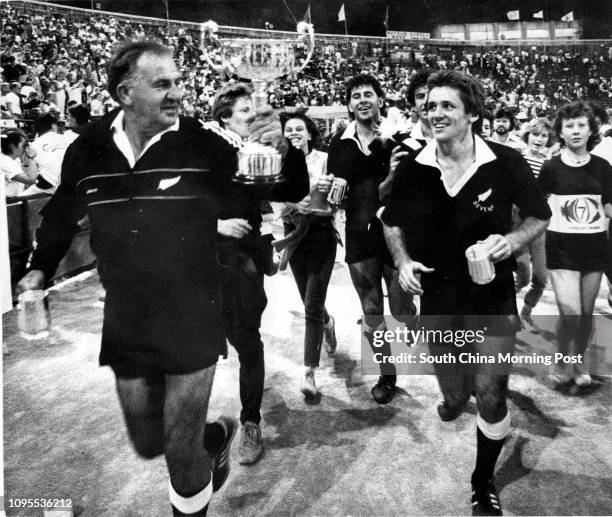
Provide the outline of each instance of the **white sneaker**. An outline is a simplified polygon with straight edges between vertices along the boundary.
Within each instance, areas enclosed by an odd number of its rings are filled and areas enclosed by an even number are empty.
[[[301,386],[301,391],[303,395],[307,398],[313,398],[317,397],[318,393],[315,383],[314,378],[314,370],[309,370],[305,372],[305,373],[302,379]]]
[[[590,375],[583,365],[574,365],[574,370],[575,374],[574,377],[574,381],[577,386],[585,387],[590,385],[592,383],[592,379]]]

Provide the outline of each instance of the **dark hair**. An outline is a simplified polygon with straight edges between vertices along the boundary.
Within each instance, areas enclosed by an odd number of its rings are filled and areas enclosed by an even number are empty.
[[[528,138],[530,133],[539,134],[542,130],[546,130],[548,133],[548,137],[546,145],[548,147],[551,145],[555,137],[555,133],[553,129],[551,121],[547,118],[544,117],[533,120],[529,122],[523,133],[522,138],[525,143],[528,143]]]
[[[595,116],[595,117],[599,118],[601,124],[607,124],[609,121],[609,116],[605,106],[598,102],[594,101],[590,101],[589,103]]]
[[[77,105],[72,107],[68,110],[70,115],[76,122],[77,126],[81,126],[86,125],[89,121],[90,117],[90,113],[88,109],[81,105]]]
[[[212,109],[211,117],[222,126],[225,124],[223,120],[231,117],[233,112],[233,107],[238,99],[244,97],[250,97],[252,90],[250,86],[245,83],[233,83],[235,84],[228,85],[221,89],[215,96]]]
[[[368,74],[359,74],[347,80],[346,86],[345,103],[347,106],[350,102],[352,91],[357,88],[364,86],[371,86],[379,98],[383,98],[384,94],[381,86],[379,82],[375,77]]]
[[[13,151],[13,148],[17,147],[21,142],[27,140],[27,136],[22,130],[18,129],[10,129],[3,132],[0,139],[1,145],[1,152],[7,155]]]
[[[482,120],[489,120],[489,121],[492,127],[494,116],[492,112],[486,109],[485,109],[482,114]]]
[[[472,132],[476,134],[480,134],[482,126],[482,117],[485,110],[485,94],[484,89],[480,82],[471,76],[463,73],[452,70],[445,70],[434,73],[428,78],[427,85],[430,91],[434,88],[439,87],[448,87],[457,90],[464,106],[465,112],[479,117],[472,125]]]
[[[427,87],[427,81],[429,77],[432,73],[430,70],[421,70],[413,76],[409,83],[406,95],[409,104],[413,107],[415,106],[415,96],[417,90],[423,87]]]
[[[310,139],[308,143],[308,150],[309,152],[314,148],[320,144],[320,133],[318,128],[312,119],[302,112],[284,112],[279,115],[283,132],[284,133],[286,123],[292,119],[298,119],[303,121],[310,136]]]
[[[564,120],[568,120],[578,118],[583,116],[587,118],[590,129],[592,133],[587,142],[587,151],[591,151],[600,141],[599,130],[598,124],[592,109],[588,103],[584,101],[579,100],[567,104],[558,109],[555,116],[553,127],[560,142],[564,147],[565,143],[561,136],[562,125]]]
[[[36,133],[39,135],[41,135],[51,130],[53,125],[58,124],[58,118],[52,113],[48,112],[42,114],[35,120],[33,125]]]
[[[504,108],[500,108],[500,109],[496,111],[494,115],[494,119],[500,119],[505,118],[509,120],[510,122],[510,129],[514,129],[516,126],[516,121],[513,113],[509,110]]]
[[[114,100],[119,102],[117,94],[117,88],[125,79],[130,77],[135,71],[138,60],[144,53],[150,53],[159,56],[172,56],[172,50],[169,48],[157,42],[150,40],[138,40],[129,42],[120,47],[108,66],[108,82],[107,89]]]

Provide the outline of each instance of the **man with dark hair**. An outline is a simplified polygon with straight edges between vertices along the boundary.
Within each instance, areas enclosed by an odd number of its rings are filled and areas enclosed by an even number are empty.
[[[34,122],[34,128],[37,136],[31,144],[31,148],[36,151],[36,157],[34,160],[37,167],[37,178],[36,183],[24,191],[23,195],[29,195],[41,193],[54,193],[60,181],[60,177],[62,162],[67,149],[71,141],[67,136],[58,133],[58,118],[52,113],[43,113]]]
[[[472,76],[444,70],[428,78],[428,116],[434,137],[419,153],[411,155],[403,172],[397,176],[387,205],[382,215],[385,237],[399,273],[400,286],[409,293],[421,295],[421,314],[426,315],[450,315],[455,327],[465,326],[469,315],[475,318],[478,327],[486,332],[484,342],[474,344],[475,352],[484,355],[513,352],[518,320],[512,271],[515,265],[512,252],[525,246],[545,229],[550,211],[525,160],[517,153],[497,144],[485,143],[479,135],[479,124],[484,108],[484,89]],[[476,467],[471,478],[473,490],[472,503],[474,514],[501,515],[501,508],[493,480],[494,467],[510,429],[510,418],[506,402],[508,369],[479,364],[459,370],[436,364],[435,368],[444,400],[437,408],[442,421],[458,418],[473,390],[477,401],[477,450]],[[478,241],[495,265],[495,278],[484,286],[471,280],[466,261],[466,249]],[[523,221],[519,227],[512,231],[512,204],[519,206]],[[452,345],[430,343],[431,354],[437,355],[452,352]]]
[[[408,102],[415,108],[418,116],[418,120],[409,133],[398,132],[394,134],[392,139],[389,145],[391,146],[395,143],[400,144],[393,148],[390,158],[389,169],[389,173],[387,177],[379,186],[379,195],[383,203],[389,193],[399,164],[410,152],[417,152],[425,146],[432,138],[432,132],[427,118],[426,101],[428,92],[427,81],[432,72],[429,70],[421,70],[414,75],[410,82],[407,93]]]
[[[233,183],[224,190],[222,207],[217,224],[217,229],[220,236],[219,257],[223,266],[222,283],[224,327],[228,340],[238,353],[240,368],[239,380],[242,409],[240,419],[242,425],[239,449],[239,464],[254,464],[261,455],[263,448],[260,425],[265,376],[264,349],[260,334],[261,318],[267,302],[264,286],[264,273],[268,268],[267,259],[272,257],[271,239],[267,240],[261,235],[262,216],[260,208],[263,200],[298,202],[308,191],[309,181],[306,169],[301,167],[284,168],[284,181],[270,186],[256,187]],[[212,115],[214,121],[203,126],[216,133],[237,149],[242,148],[243,143],[249,136],[249,128],[255,117],[250,87],[242,82],[224,87],[218,92],[213,102]]]
[[[493,125],[493,135],[491,139],[494,142],[502,144],[521,151],[527,146],[522,142],[520,138],[516,137],[513,132],[516,126],[514,115],[510,111],[503,108],[501,108],[494,114]]]
[[[149,459],[164,454],[170,476],[169,491],[174,515],[205,515],[212,493],[220,489],[229,474],[229,450],[237,422],[226,416],[206,425],[208,403],[218,355],[225,350],[216,244],[217,222],[221,192],[230,184],[237,164],[236,150],[219,136],[200,127],[195,121],[178,117],[182,95],[182,80],[168,48],[152,41],[136,41],[121,46],[109,67],[109,90],[121,108],[89,126],[69,148],[64,159],[60,186],[45,208],[29,273],[19,282],[19,291],[42,288],[67,250],[81,218],[87,213],[91,224],[91,245],[97,256],[100,278],[106,291],[100,364],[111,366],[130,439],[139,455]],[[278,120],[270,108],[260,109],[250,127],[252,139],[272,144],[284,153],[287,149]],[[286,152],[285,165],[305,168],[304,157]],[[160,514],[160,510],[146,509],[147,514]]]
[[[72,106],[68,109],[67,126],[68,130],[63,133],[69,136],[73,140],[77,138],[79,134],[81,134],[87,126],[89,122],[90,116],[90,111],[81,104]]]
[[[418,150],[425,146],[427,142],[432,139],[432,132],[427,118],[426,101],[428,92],[427,81],[432,72],[429,70],[421,70],[414,75],[411,80],[407,92],[408,103],[415,108],[419,118],[416,124],[410,132],[409,136],[411,140],[395,139],[413,150]]]
[[[375,77],[363,74],[349,80],[346,87],[346,102],[351,122],[344,131],[335,135],[330,144],[328,159],[328,172],[347,181],[348,189],[345,206],[346,214],[346,260],[354,287],[362,305],[364,333],[371,346],[374,332],[385,327],[384,315],[383,277],[387,287],[391,313],[408,321],[416,311],[412,298],[401,290],[397,281],[397,271],[393,269],[390,256],[382,233],[382,224],[375,214],[382,204],[379,195],[379,186],[388,175],[390,151],[379,137],[380,113],[383,103],[383,91]],[[393,364],[381,362],[381,376],[371,392],[376,402],[382,404],[390,402],[395,394],[396,370]],[[384,355],[390,355],[390,344],[375,350]]]

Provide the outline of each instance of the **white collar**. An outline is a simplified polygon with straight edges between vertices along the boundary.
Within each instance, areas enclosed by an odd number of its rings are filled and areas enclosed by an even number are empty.
[[[455,197],[470,179],[477,171],[480,166],[498,159],[493,152],[480,136],[474,134],[475,150],[475,160],[452,187],[448,185],[445,177],[437,160],[437,145],[435,139],[430,140],[414,160],[420,164],[436,168],[441,171],[441,179],[446,190],[450,197]]]
[[[147,143],[138,157],[135,157],[128,137],[123,127],[125,113],[122,109],[117,115],[110,126],[113,133],[113,139],[118,148],[127,160],[131,168],[133,168],[137,160],[144,155],[149,148],[160,140],[162,135],[171,131],[179,131],[180,121],[177,117],[176,122],[171,126],[154,135]]]
[[[410,132],[410,137],[416,140],[423,140],[427,142],[428,142],[432,139],[424,136],[422,129],[422,123],[420,119],[419,119]]]
[[[210,130],[222,137],[235,148],[240,149],[244,146],[243,138],[235,132],[229,129],[222,126],[216,121],[209,121],[201,124],[203,128]]]
[[[372,154],[369,148],[364,148],[361,142],[357,136],[356,121],[352,120],[347,126],[340,139],[351,139],[355,141],[358,146],[360,150],[364,155],[369,156]],[[382,116],[380,121],[382,125],[384,119]]]

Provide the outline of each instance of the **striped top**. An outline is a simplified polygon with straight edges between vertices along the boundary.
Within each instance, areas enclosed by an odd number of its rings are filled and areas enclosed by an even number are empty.
[[[527,154],[522,154],[529,165],[533,173],[536,178],[539,176],[542,165],[544,163],[545,159],[536,158],[528,157]]]

